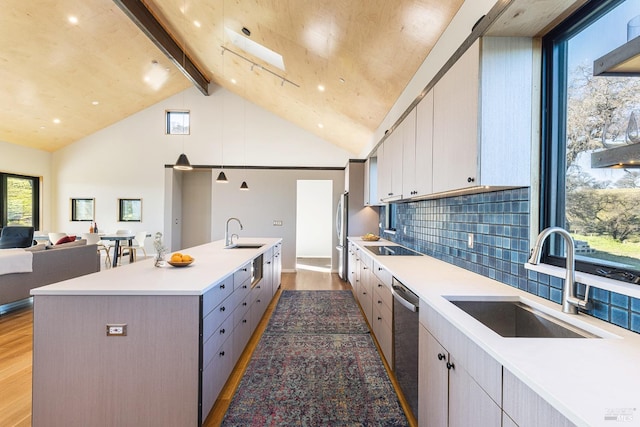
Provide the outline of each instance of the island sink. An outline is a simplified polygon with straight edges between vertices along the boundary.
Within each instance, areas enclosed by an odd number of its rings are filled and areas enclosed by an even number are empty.
[[[600,338],[600,336],[558,319],[531,306],[519,300],[459,300],[449,299],[450,302],[489,328],[503,337],[516,338]]]
[[[229,246],[226,246],[225,249],[256,249],[260,248],[265,245],[263,244],[265,243],[236,243]]]

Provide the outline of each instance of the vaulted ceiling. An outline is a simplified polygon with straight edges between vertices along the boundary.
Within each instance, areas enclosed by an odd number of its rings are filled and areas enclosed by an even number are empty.
[[[210,82],[209,93],[223,87],[314,134],[353,153],[360,153],[463,2],[458,0],[244,0],[144,0],[144,4]],[[4,0],[0,23],[0,140],[50,151],[59,149],[189,87],[191,83],[112,0]],[[282,56],[284,69],[263,60],[247,46],[247,39]],[[243,35],[243,28],[250,30],[250,36]]]

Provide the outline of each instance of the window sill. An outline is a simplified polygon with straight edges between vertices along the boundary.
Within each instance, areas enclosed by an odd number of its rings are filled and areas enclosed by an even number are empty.
[[[388,229],[384,229],[383,232],[385,234],[389,234],[394,235],[396,234],[396,230]]]
[[[575,274],[576,282],[591,286],[597,288],[636,298],[640,298],[640,286],[599,276],[576,271]],[[525,263],[524,267],[529,270],[564,279],[567,271],[563,268],[554,266],[547,264],[542,264],[534,265],[529,263]]]

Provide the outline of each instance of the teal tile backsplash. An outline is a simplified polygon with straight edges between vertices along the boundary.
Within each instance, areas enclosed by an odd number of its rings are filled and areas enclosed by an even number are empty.
[[[508,190],[397,204],[396,219],[396,235],[384,234],[385,238],[420,252],[555,302],[561,303],[563,279],[523,269],[529,254],[529,228],[530,194],[528,187]],[[640,334],[640,300],[600,289],[592,288],[590,297],[595,306],[587,314]],[[380,210],[381,223],[386,224],[385,217],[388,211],[383,206]],[[468,247],[468,233],[474,234],[473,248]],[[584,295],[584,286],[579,286],[578,293]]]

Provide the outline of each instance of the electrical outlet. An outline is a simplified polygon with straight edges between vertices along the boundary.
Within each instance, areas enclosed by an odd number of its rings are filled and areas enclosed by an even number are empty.
[[[281,226],[283,225],[283,221],[281,220],[273,220],[273,226]]]
[[[473,249],[474,245],[474,235],[473,233],[469,233],[468,236],[468,240],[467,244],[468,248]]]
[[[107,336],[126,336],[127,334],[127,325],[125,324],[107,324],[106,326],[106,330]]]

